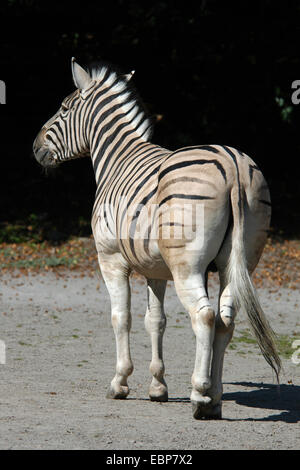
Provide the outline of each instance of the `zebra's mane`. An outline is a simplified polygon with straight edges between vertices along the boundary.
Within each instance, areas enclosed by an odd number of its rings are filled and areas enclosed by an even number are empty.
[[[152,137],[154,120],[150,115],[145,105],[139,95],[131,79],[128,81],[125,74],[116,66],[105,62],[92,62],[88,67],[88,71],[92,79],[101,82],[107,86],[110,86],[113,93],[120,93],[119,99],[120,99],[122,109],[127,115],[130,120],[132,119],[132,123],[135,128],[137,133],[146,140],[148,140]]]

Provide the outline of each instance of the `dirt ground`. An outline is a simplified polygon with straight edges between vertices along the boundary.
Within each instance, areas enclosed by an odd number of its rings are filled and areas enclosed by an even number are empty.
[[[223,421],[197,421],[193,419],[189,399],[195,352],[195,341],[188,316],[176,296],[172,283],[168,283],[165,305],[168,323],[164,339],[164,356],[169,394],[169,403],[155,403],[148,400],[148,388],[151,380],[149,365],[151,356],[150,341],[144,326],[144,315],[146,308],[146,286],[142,279],[135,277],[131,278],[133,323],[131,337],[131,347],[135,370],[129,380],[131,391],[127,400],[107,400],[104,395],[114,374],[115,356],[115,343],[109,315],[110,305],[105,285],[96,270],[86,275],[69,270],[58,272],[44,270],[26,275],[11,271],[3,272],[0,281],[0,312],[1,322],[0,339],[6,345],[6,362],[0,365],[1,383],[0,422],[0,449],[112,449],[116,450],[149,449],[187,450],[208,449],[300,449],[300,365],[292,357],[291,342],[300,338],[300,301],[298,289],[270,284],[259,286],[260,299],[272,326],[286,347],[282,354],[283,370],[279,395],[272,372],[248,333],[248,323],[241,312],[237,319],[234,340],[226,352],[224,370]],[[213,277],[210,281],[210,294],[214,304],[217,299],[217,284]]]

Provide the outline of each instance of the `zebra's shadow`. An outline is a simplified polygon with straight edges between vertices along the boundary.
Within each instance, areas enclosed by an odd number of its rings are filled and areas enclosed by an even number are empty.
[[[178,403],[190,403],[190,398],[188,397],[170,397],[169,396],[167,404]],[[151,401],[149,397],[127,397],[126,400],[133,400],[142,401],[146,401],[150,402]]]
[[[245,387],[252,387],[256,389],[251,391],[246,390],[224,393],[222,398],[224,402],[229,401],[235,401],[237,405],[240,405],[249,407],[280,411],[280,413],[272,414],[270,416],[261,418],[243,418],[242,421],[282,421],[288,423],[297,423],[300,419],[300,386],[283,384],[279,386],[271,384],[248,382],[235,382],[226,384]]]
[[[252,408],[281,411],[280,413],[272,414],[266,417],[258,418],[227,418],[223,415],[223,420],[230,421],[251,421],[266,422],[270,421],[277,422],[296,423],[300,421],[300,386],[283,384],[279,386],[272,384],[248,382],[228,382],[223,384],[252,388],[256,390],[246,390],[231,392],[224,392],[222,398],[222,402],[230,401],[234,401],[238,407],[240,405]],[[169,397],[168,404],[184,403],[190,405],[190,397]],[[128,397],[127,400],[150,401],[149,397]]]

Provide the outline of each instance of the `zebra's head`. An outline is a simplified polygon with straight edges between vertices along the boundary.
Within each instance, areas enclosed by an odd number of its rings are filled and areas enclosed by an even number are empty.
[[[89,155],[89,149],[84,130],[83,122],[83,117],[86,113],[89,102],[89,98],[92,96],[96,83],[86,71],[72,58],[72,71],[74,83],[77,89],[63,100],[61,105],[57,112],[43,126],[36,138],[33,144],[33,150],[35,157],[40,164],[45,167],[54,167],[62,162]]]
[[[65,161],[90,155],[90,145],[88,131],[88,121],[94,121],[95,113],[105,106],[101,104],[101,97],[106,90],[111,90],[120,94],[125,103],[124,105],[127,112],[135,113],[138,108],[132,100],[131,93],[127,91],[127,83],[131,79],[133,72],[126,75],[119,75],[111,71],[106,67],[91,69],[91,73],[89,73],[76,63],[74,58],[72,58],[72,68],[73,80],[77,89],[63,100],[61,106],[54,116],[45,123],[36,138],[33,144],[33,150],[35,157],[39,163],[45,167],[54,167]],[[143,125],[139,117],[139,127],[145,134],[146,120]]]

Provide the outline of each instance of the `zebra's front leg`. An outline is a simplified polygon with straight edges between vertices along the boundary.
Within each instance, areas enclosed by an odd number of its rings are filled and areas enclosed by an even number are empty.
[[[117,357],[116,366],[116,374],[111,382],[110,387],[107,393],[107,398],[122,399],[126,398],[129,393],[129,389],[127,381],[128,376],[133,372],[133,364],[131,358],[130,351],[129,334],[131,327],[130,298],[129,275],[129,271],[123,263],[121,265],[117,262],[111,261],[103,261],[99,256],[99,260],[103,277],[110,296],[111,304],[111,319],[116,341],[116,353]]]
[[[164,379],[163,346],[162,347],[164,333],[166,325],[166,318],[163,307],[163,303],[166,286],[166,281],[162,280],[155,280],[147,279],[148,299],[148,304],[145,319],[145,326],[151,338],[152,350],[152,358],[150,366],[150,371],[153,377],[149,390],[150,400],[163,402],[168,401],[168,392],[167,385]]]

